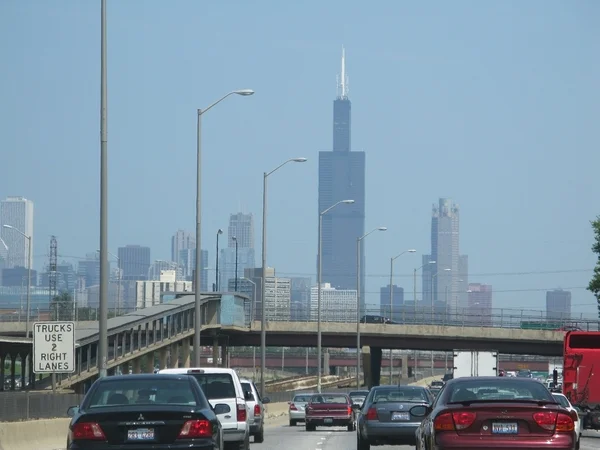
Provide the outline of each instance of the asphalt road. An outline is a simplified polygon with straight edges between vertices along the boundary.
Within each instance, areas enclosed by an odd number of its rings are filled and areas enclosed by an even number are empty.
[[[319,428],[314,432],[306,432],[302,424],[295,427],[290,427],[287,423],[287,416],[282,419],[278,419],[273,421],[265,427],[265,441],[261,444],[251,444],[251,448],[265,450],[279,450],[287,448],[302,450],[352,450],[356,449],[356,433],[347,431],[343,428]],[[596,450],[600,449],[600,433],[595,432],[585,431],[581,443],[580,450]],[[376,447],[385,450],[414,450],[414,447],[408,446],[388,446],[384,447]]]

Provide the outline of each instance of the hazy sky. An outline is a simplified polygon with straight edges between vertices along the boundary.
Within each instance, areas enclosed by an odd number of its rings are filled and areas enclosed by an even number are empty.
[[[420,252],[396,260],[396,281],[412,295],[412,269],[420,264],[420,253],[429,253],[431,206],[441,195],[453,198],[461,207],[460,252],[469,255],[470,281],[493,284],[495,307],[543,309],[546,289],[571,288],[575,312],[594,312],[594,297],[585,290],[595,261],[589,221],[600,213],[598,193],[600,91],[600,1],[461,1],[445,2],[397,1],[278,1],[108,0],[109,247],[113,253],[124,244],[150,245],[153,259],[170,258],[170,237],[177,228],[194,230],[196,112],[232,89],[253,88],[256,96],[229,98],[203,118],[203,248],[208,248],[212,262],[216,229],[226,227],[229,214],[240,210],[256,214],[256,245],[260,245],[262,174],[290,157],[307,156],[309,163],[288,166],[270,178],[268,263],[282,275],[314,275],[316,255],[318,151],[332,149],[332,110],[342,45],[346,50],[353,112],[352,149],[367,151],[367,228],[386,225],[390,230],[367,238],[368,302],[378,301],[380,286],[388,283],[389,258],[411,246]],[[51,234],[58,235],[59,255],[81,256],[98,248],[99,208],[100,0],[0,0],[0,157],[0,196],[23,195],[35,202],[35,266],[44,264]]]

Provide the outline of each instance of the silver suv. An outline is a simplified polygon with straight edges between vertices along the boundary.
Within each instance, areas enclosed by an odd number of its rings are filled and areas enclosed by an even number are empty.
[[[254,443],[262,443],[264,440],[264,424],[265,412],[264,405],[270,403],[269,397],[261,398],[255,385],[251,380],[245,379],[240,379],[241,384],[245,396],[248,392],[252,395],[252,399],[246,401],[249,412],[250,435],[254,437]]]

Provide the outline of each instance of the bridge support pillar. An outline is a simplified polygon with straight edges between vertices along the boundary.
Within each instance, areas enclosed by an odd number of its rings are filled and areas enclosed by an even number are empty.
[[[219,353],[219,344],[217,336],[215,336],[213,341],[212,356],[213,367],[218,367]]]
[[[154,352],[153,352],[146,354],[145,367],[145,373],[153,373],[154,371],[154,362],[155,358],[154,356]]]
[[[135,374],[139,374],[141,371],[141,358],[134,358],[132,362],[132,373]]]
[[[401,376],[404,383],[407,379],[408,381],[408,355],[406,354],[405,353],[402,357],[402,369],[401,367],[402,373],[401,371],[402,375]]]
[[[223,344],[222,346],[221,344],[221,356],[222,360],[221,367],[226,368],[230,367],[229,366],[229,348],[227,344]]]
[[[159,348],[158,354],[159,352],[159,368],[160,370],[168,368],[167,367],[167,349],[168,348],[164,347],[160,349]]]
[[[328,351],[326,350],[325,350],[323,358],[323,374],[326,376],[331,375],[330,370],[330,355]]]
[[[190,366],[190,345],[188,339],[184,339],[186,340],[182,341],[181,353],[182,367],[187,368],[191,367]]]
[[[175,343],[170,346],[170,351],[169,368],[178,368],[179,366],[179,347],[177,343]]]
[[[362,360],[363,378],[363,386],[372,386],[371,377],[371,362],[370,347],[364,346],[361,351]]]

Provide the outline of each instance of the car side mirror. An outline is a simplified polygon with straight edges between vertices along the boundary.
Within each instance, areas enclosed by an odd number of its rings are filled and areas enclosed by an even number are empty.
[[[219,403],[214,406],[213,410],[216,415],[226,414],[226,413],[230,412],[230,407],[226,404]]]
[[[72,406],[68,408],[67,412],[67,416],[70,417],[74,417],[79,411],[79,407],[78,405],[76,406]]]
[[[262,403],[265,404],[266,404],[270,403],[270,399],[269,397],[265,397],[262,399]]]
[[[251,392],[247,391],[249,392],[245,392],[244,395],[245,401],[255,401],[254,396]]]
[[[415,417],[426,417],[431,411],[431,407],[429,406],[418,405],[410,409],[410,414]]]

